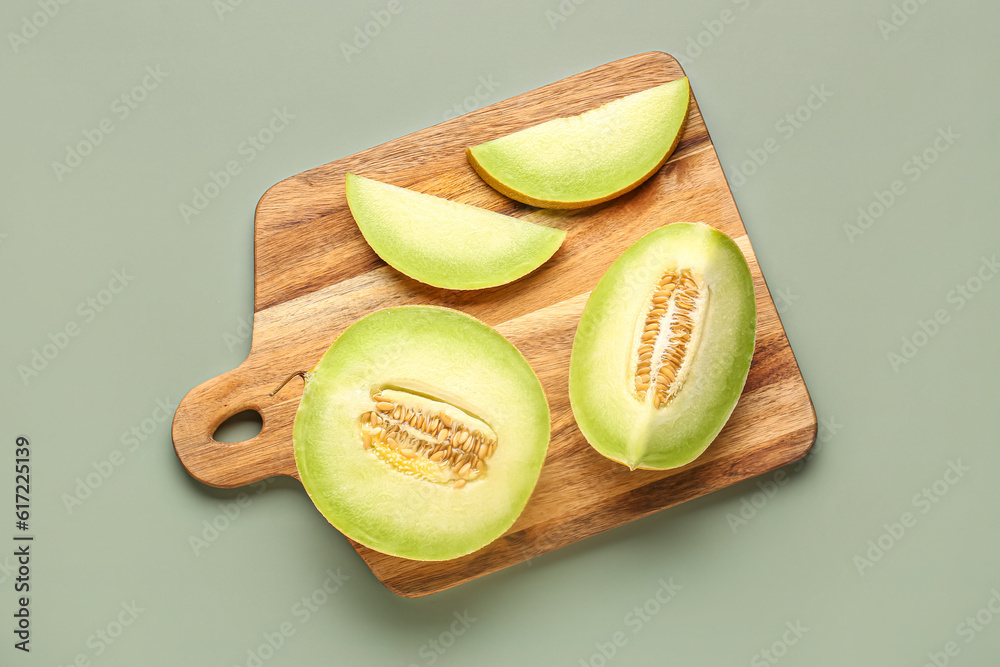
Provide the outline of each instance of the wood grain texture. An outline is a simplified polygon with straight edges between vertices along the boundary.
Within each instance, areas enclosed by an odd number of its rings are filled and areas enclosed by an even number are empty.
[[[642,186],[618,199],[586,209],[551,211],[535,209],[504,197],[482,182],[466,161],[464,148],[558,117],[580,113],[609,101],[684,76],[678,62],[664,53],[647,53],[616,61],[289,178],[268,189],[257,205],[255,224],[255,309],[251,352],[239,367],[193,388],[181,401],[172,424],[176,454],[191,475],[210,486],[236,487],[276,475],[298,476],[292,450],[291,431],[303,384],[297,378],[273,397],[268,396],[291,371],[312,369],[337,335],[359,317],[385,306],[427,303],[461,309],[495,327],[520,349],[542,381],[552,413],[552,437],[540,480],[523,514],[503,537],[472,555],[444,562],[409,561],[353,545],[384,585],[402,596],[420,596],[439,591],[773,469],[802,457],[814,443],[817,424],[813,407],[693,94],[687,122],[674,156]],[[755,353],[744,392],[729,422],[707,451],[692,464],[670,471],[633,471],[602,457],[588,445],[574,422],[567,393],[569,354],[576,325],[589,293],[613,260],[647,231],[676,221],[704,221],[732,236],[746,255],[755,283],[759,321]],[[543,267],[515,283],[485,290],[453,292],[422,285],[385,265],[365,242],[351,216],[344,196],[344,177],[349,172],[568,230],[566,243]],[[217,443],[211,436],[224,419],[246,409],[256,409],[264,419],[261,433],[247,442]]]

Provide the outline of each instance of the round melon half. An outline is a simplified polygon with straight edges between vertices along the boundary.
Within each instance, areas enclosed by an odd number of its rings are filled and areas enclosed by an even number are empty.
[[[320,512],[344,535],[379,552],[416,560],[445,560],[474,552],[501,536],[522,512],[537,481],[547,448],[550,424],[547,403],[538,379],[517,349],[494,329],[460,312],[433,306],[402,306],[375,311],[348,327],[335,341],[308,377],[293,429],[295,459],[304,487]]]

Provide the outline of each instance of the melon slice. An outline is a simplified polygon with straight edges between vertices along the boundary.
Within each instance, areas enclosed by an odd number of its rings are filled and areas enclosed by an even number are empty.
[[[540,381],[516,348],[494,329],[458,311],[432,306],[401,306],[376,311],[355,322],[340,335],[309,374],[293,427],[294,454],[301,480],[312,501],[329,522],[348,537],[382,553],[418,560],[448,560],[478,550],[504,533],[521,513],[538,479],[549,441],[550,417]]]
[[[355,175],[349,173],[346,178],[347,199],[352,213],[366,241],[384,261],[411,278],[436,287],[464,290],[492,287],[516,280],[536,269],[551,257],[563,242],[567,232]]]
[[[575,418],[587,441],[602,455],[633,468],[667,469],[687,464],[704,452],[726,423],[738,401],[747,377],[755,345],[756,309],[753,281],[746,259],[736,243],[724,233],[702,223],[674,223],[648,233],[615,260],[594,289],[584,309],[572,346],[569,382],[570,401]]]
[[[688,81],[685,77],[611,102],[576,116],[555,119],[467,149],[467,156],[472,166],[487,183],[505,195],[523,203],[544,208],[579,208],[610,200],[635,188],[655,173],[667,160],[677,145],[688,110],[690,94]]]

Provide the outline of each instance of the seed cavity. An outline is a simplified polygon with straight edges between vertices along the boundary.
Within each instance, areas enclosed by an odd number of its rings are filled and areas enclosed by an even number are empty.
[[[634,389],[637,399],[642,402],[650,401],[657,410],[670,404],[682,387],[696,349],[709,294],[707,286],[700,286],[690,269],[671,270],[665,272],[654,288],[646,312],[637,322],[634,358]]]
[[[372,409],[362,414],[359,420],[362,446],[397,471],[436,483],[461,489],[469,482],[483,477],[487,471],[487,461],[496,452],[497,436],[486,423],[454,405],[406,391],[384,388],[372,394]]]

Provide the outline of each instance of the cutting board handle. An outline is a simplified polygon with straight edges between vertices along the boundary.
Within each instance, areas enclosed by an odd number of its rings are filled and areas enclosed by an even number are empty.
[[[196,386],[182,399],[175,412],[172,428],[174,447],[181,462],[189,473],[201,482],[215,487],[228,488],[246,485],[277,475],[298,477],[290,435],[295,412],[301,396],[302,381],[294,379],[273,397],[268,394],[277,388],[287,373],[271,376],[248,358],[241,366]],[[216,441],[213,436],[217,428],[230,417],[247,410],[256,411],[263,418],[260,434],[248,440],[230,443]]]

